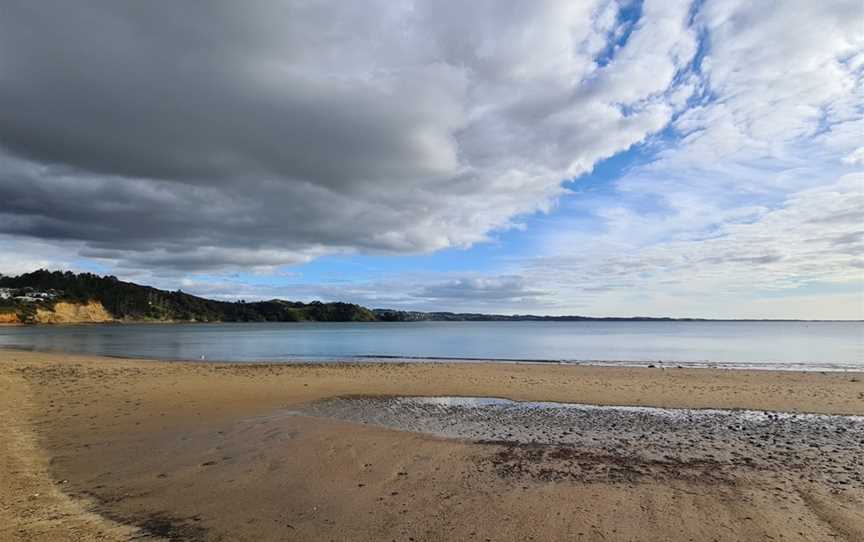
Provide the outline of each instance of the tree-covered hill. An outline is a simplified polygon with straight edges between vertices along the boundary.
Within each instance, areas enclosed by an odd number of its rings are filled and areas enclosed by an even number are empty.
[[[0,300],[0,311],[16,311],[24,322],[32,321],[37,308],[51,309],[57,302],[87,303],[93,301],[99,302],[116,320],[135,321],[188,321],[211,322],[315,321],[372,321],[376,319],[371,311],[359,305],[338,302],[332,303],[313,302],[307,303],[278,300],[250,302],[229,302],[212,300],[177,291],[167,291],[122,281],[112,276],[100,276],[94,274],[39,270],[13,277],[0,276],[0,288],[5,290],[5,298]]]
[[[120,280],[113,276],[100,276],[94,274],[40,270],[16,276],[0,276],[0,323],[14,322],[39,323],[39,311],[51,311],[61,302],[82,305],[97,301],[114,320],[132,322],[140,321],[185,322],[281,322],[316,321],[328,322],[371,321],[394,322],[435,321],[669,321],[673,318],[615,317],[599,318],[580,316],[501,315],[477,313],[425,312],[385,309],[369,309],[359,305],[340,302],[325,303],[317,301],[309,303],[280,300],[227,302],[208,299],[177,291],[167,291]]]

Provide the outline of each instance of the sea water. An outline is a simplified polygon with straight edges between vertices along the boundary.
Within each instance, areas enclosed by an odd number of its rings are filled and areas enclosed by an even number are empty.
[[[144,324],[115,324],[52,326],[0,326],[0,346],[48,351],[177,360],[250,361],[322,361],[388,359],[484,360],[675,366],[710,366],[734,368],[788,368],[810,370],[864,370],[864,322],[765,322],[729,321],[686,322],[682,321],[554,322],[511,322],[297,323]]]

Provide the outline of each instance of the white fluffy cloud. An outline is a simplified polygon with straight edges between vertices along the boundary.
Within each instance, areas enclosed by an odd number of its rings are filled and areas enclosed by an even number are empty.
[[[774,317],[787,315],[793,301],[775,301],[777,309],[771,310],[771,298],[797,295],[812,301],[800,304],[793,316],[864,318],[864,263],[864,175],[856,158],[864,130],[864,86],[861,61],[864,39],[856,24],[862,17],[858,2],[787,3],[775,10],[747,2],[711,1],[703,3],[694,22],[704,32],[706,52],[701,69],[691,75],[703,99],[672,122],[673,136],[652,162],[629,172],[615,183],[616,197],[596,204],[581,202],[596,218],[600,232],[588,233],[561,228],[545,237],[547,256],[527,264],[525,272],[535,282],[554,286],[558,300],[593,311],[628,306],[662,314]],[[823,306],[813,306],[814,291],[842,289]]]

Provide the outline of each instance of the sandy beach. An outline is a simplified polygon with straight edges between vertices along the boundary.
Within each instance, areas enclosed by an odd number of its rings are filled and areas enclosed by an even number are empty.
[[[397,364],[277,365],[162,362],[3,350],[0,356],[0,540],[518,540],[864,540],[864,467],[855,449],[864,450],[858,433],[863,423],[845,418],[750,418],[698,428],[686,417],[648,424],[643,435],[633,438],[631,414],[601,418],[580,414],[573,433],[570,422],[546,426],[543,414],[531,413],[522,433],[471,420],[473,433],[458,428],[469,421],[454,408],[417,408],[407,423],[400,408],[390,418],[379,416],[381,400],[391,397],[494,397],[514,400],[690,409],[738,409],[831,415],[864,415],[864,374],[603,367],[526,364]],[[435,424],[438,435],[422,429]]]

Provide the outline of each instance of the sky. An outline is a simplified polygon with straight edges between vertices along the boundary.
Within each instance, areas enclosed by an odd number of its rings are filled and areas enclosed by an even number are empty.
[[[343,1],[273,0],[185,2],[6,0],[0,18],[0,273],[14,274],[40,268],[89,271],[220,299],[340,300],[396,309],[613,316],[862,319],[864,314],[864,13],[860,0],[694,0],[487,0]]]

